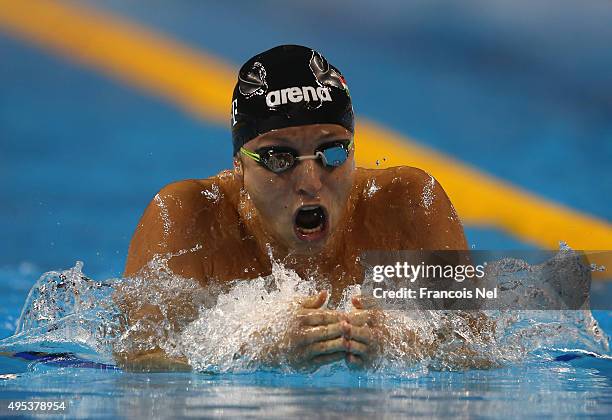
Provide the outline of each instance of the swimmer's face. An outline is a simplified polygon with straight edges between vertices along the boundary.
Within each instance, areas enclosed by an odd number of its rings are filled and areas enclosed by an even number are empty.
[[[275,239],[296,253],[311,254],[321,250],[333,233],[337,231],[344,218],[355,169],[353,148],[350,149],[346,162],[337,167],[323,166],[321,159],[299,161],[291,168],[283,172],[275,173],[262,166],[251,158],[241,156],[244,186],[260,215],[263,228]],[[244,148],[250,151],[255,151],[261,148],[274,146],[294,149],[300,156],[314,155],[317,148],[335,141],[352,140],[352,134],[342,126],[334,124],[315,124],[274,130],[259,136],[245,144]]]

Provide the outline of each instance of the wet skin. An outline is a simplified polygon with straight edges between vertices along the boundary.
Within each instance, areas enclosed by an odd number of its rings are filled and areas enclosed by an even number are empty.
[[[320,160],[303,160],[291,169],[279,174],[271,172],[250,158],[239,156],[234,159],[234,169],[207,179],[180,181],[164,187],[149,204],[132,238],[124,276],[147,275],[147,264],[156,255],[176,254],[168,262],[169,269],[183,277],[192,278],[204,287],[211,282],[226,282],[236,279],[269,275],[272,269],[268,252],[303,278],[312,277],[326,281],[331,289],[330,302],[337,303],[346,286],[362,282],[363,274],[358,258],[364,250],[467,250],[462,226],[444,190],[430,175],[419,169],[406,166],[372,170],[355,167],[353,147],[345,164],[336,168],[323,167]],[[309,369],[344,358],[351,367],[369,366],[376,359],[387,335],[384,325],[384,313],[358,298],[353,299],[353,312],[346,313],[326,308],[327,291],[298,302],[291,327],[283,337],[279,337],[276,352],[285,352],[295,367]],[[244,147],[251,151],[266,146],[290,146],[302,155],[312,155],[319,145],[338,139],[350,139],[352,135],[341,126],[330,124],[315,124],[272,131],[250,141]],[[150,370],[189,369],[184,360],[170,360],[159,350],[143,354],[119,355],[118,360],[125,368]],[[306,238],[296,228],[296,211],[304,205],[321,206],[325,209],[325,226],[321,231]],[[136,307],[126,304],[124,308],[131,322],[156,312],[153,306]],[[198,309],[177,301],[183,319],[196,319]],[[429,191],[430,201],[423,198],[424,190]]]

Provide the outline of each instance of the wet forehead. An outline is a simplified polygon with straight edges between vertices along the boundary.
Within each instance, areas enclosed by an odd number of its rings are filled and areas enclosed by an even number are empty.
[[[297,148],[308,148],[313,147],[327,140],[334,139],[345,139],[349,138],[353,135],[342,126],[330,124],[319,124],[313,125],[285,128],[268,132],[248,142],[248,147],[255,148],[271,145],[291,145]]]

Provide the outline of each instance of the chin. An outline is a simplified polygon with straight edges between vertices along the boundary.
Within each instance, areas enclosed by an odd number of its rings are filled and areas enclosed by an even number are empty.
[[[298,233],[294,231],[291,243],[294,253],[306,255],[313,255],[319,253],[328,245],[330,237],[329,231],[327,230],[321,235],[316,238],[306,238]]]
[[[307,256],[313,256],[318,254],[322,252],[325,246],[326,242],[320,242],[322,243],[303,245],[305,244],[298,244],[299,246],[292,247],[293,254]]]

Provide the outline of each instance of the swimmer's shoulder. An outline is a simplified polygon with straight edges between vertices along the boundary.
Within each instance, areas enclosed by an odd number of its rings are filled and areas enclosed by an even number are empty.
[[[126,267],[126,273],[136,272],[155,255],[180,254],[184,256],[180,260],[194,260],[181,263],[181,272],[188,268],[195,268],[184,272],[194,277],[199,277],[197,267],[204,258],[215,253],[216,248],[228,242],[229,236],[241,234],[236,227],[239,216],[231,198],[233,194],[233,183],[228,179],[228,174],[220,173],[219,175],[205,179],[191,179],[174,182],[165,186],[156,193],[143,214],[131,240]]]
[[[236,210],[240,189],[240,183],[231,171],[223,171],[216,175],[203,179],[190,179],[173,182],[163,187],[154,197],[150,204],[156,204],[170,214],[172,218],[180,220],[187,218],[191,219],[204,217],[211,222],[221,215],[239,217]]]
[[[240,224],[240,217],[237,209],[240,192],[240,182],[231,171],[223,171],[217,175],[206,179],[189,179],[171,183],[162,188],[155,197],[152,202],[168,215],[173,228],[172,235],[176,241],[182,241],[194,236],[198,238],[205,236],[210,244],[225,242],[230,239],[237,239],[241,237]]]
[[[410,245],[432,249],[465,249],[466,245],[463,229],[458,215],[448,196],[440,183],[429,173],[419,168],[408,166],[399,166],[383,169],[372,169],[358,168],[356,184],[359,189],[361,206],[369,218],[380,218],[386,220],[385,226],[392,225],[395,233],[416,238]]]
[[[431,184],[438,184],[432,175],[421,169],[409,166],[397,166],[383,169],[377,169],[357,168],[357,181],[356,183],[361,190],[364,197],[370,199],[387,201],[396,197],[400,198],[405,206],[406,204],[405,199],[407,194],[411,198],[415,197],[419,194]]]

